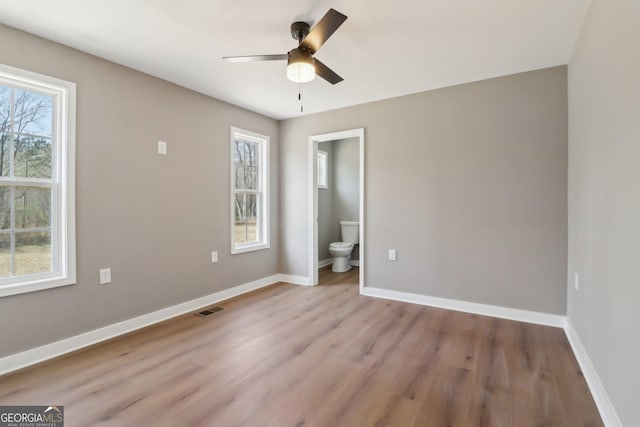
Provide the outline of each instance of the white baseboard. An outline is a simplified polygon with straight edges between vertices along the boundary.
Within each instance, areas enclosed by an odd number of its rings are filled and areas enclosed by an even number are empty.
[[[504,307],[429,296],[369,287],[365,286],[362,290],[363,295],[406,302],[435,307],[501,318],[549,326],[565,328],[565,316]]]
[[[311,281],[308,277],[283,274],[279,274],[275,276],[278,280],[276,281],[292,284],[298,285],[309,286],[311,285]]]
[[[290,282],[283,279],[283,275],[277,274],[228,289],[172,306],[84,333],[22,352],[0,358],[0,375],[8,373],[56,357],[145,327],[198,309],[282,281]]]
[[[318,261],[318,268],[322,268],[326,266],[331,265],[333,262],[333,258],[329,258],[327,259]]]
[[[359,264],[359,260],[350,260],[350,265],[353,266],[357,266],[358,268]]]
[[[589,356],[572,324],[571,320],[567,317],[566,321],[565,332],[591,392],[602,419],[606,427],[622,427],[622,424],[593,364],[592,363]]]

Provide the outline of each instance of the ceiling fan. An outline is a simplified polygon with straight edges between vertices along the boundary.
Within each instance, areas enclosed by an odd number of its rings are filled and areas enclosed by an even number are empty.
[[[223,57],[227,62],[246,62],[287,60],[287,76],[289,80],[299,83],[305,83],[311,81],[317,75],[332,84],[337,84],[344,79],[313,56],[317,51],[344,22],[348,17],[333,9],[329,10],[312,30],[307,22],[294,22],[291,26],[291,35],[299,43],[298,47],[291,50],[285,54],[240,56]]]

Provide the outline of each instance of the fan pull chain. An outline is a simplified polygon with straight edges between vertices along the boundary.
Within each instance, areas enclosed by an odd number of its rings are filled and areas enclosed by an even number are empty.
[[[298,99],[300,103],[300,108],[301,114],[303,111],[303,88],[302,83],[299,82],[298,84],[299,88]]]

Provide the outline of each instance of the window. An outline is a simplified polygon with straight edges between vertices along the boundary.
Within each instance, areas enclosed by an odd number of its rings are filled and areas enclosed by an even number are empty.
[[[231,215],[232,219],[231,230],[232,254],[269,248],[268,191],[269,137],[236,128],[231,128],[231,159],[232,183]]]
[[[328,161],[327,152],[323,151],[318,151],[318,155],[317,157],[318,163],[317,168],[318,166],[318,189],[328,189]]]
[[[75,131],[75,84],[6,66],[0,64],[0,297],[75,283],[74,161]]]

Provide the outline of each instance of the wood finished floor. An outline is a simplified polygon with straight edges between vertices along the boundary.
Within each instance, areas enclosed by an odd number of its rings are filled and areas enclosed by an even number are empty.
[[[562,330],[554,328],[359,296],[356,269],[341,275],[321,270],[321,286],[311,288],[280,284],[219,304],[225,310],[207,318],[186,315],[64,357],[0,378],[0,404],[64,404],[66,426],[231,426],[324,427],[391,426],[395,427],[500,426],[602,426],[598,412]]]

